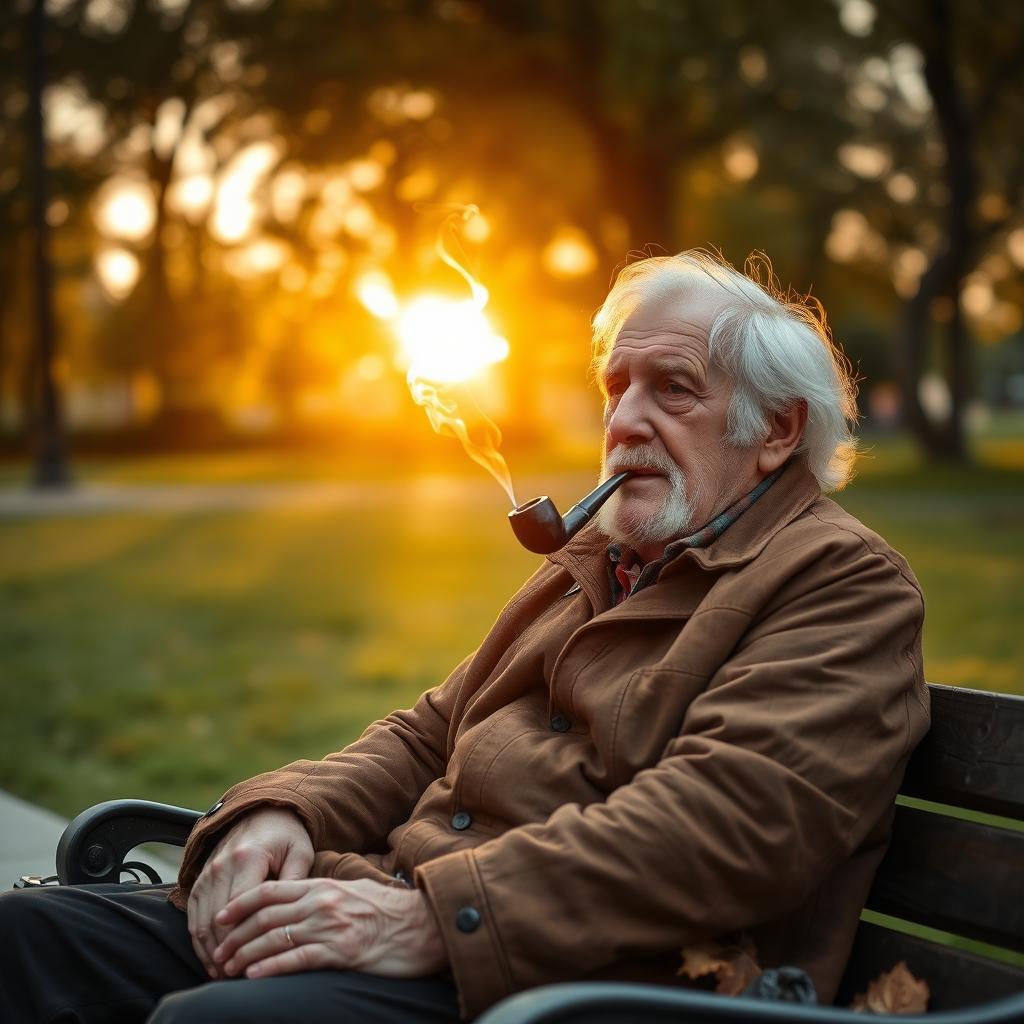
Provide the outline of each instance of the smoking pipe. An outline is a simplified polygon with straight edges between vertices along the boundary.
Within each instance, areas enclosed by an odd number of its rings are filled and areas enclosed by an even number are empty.
[[[514,508],[508,515],[514,533],[522,545],[530,551],[541,554],[548,554],[561,548],[582,529],[625,480],[634,474],[628,471],[615,474],[606,480],[572,507],[564,517],[559,514],[555,505],[548,496],[537,497]]]

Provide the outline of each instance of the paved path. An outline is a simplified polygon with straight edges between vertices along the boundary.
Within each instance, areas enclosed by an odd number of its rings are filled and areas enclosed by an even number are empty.
[[[207,484],[80,484],[66,490],[48,491],[9,487],[0,489],[0,517],[76,516],[120,511],[137,512],[176,512],[274,507],[327,508],[384,502],[408,491],[409,484],[329,482],[308,482]]]
[[[124,484],[80,484],[63,491],[41,491],[22,487],[0,486],[0,518],[78,516],[113,512],[156,513],[268,508],[281,509],[329,509],[342,507],[377,506],[395,503],[456,501],[500,510],[507,507],[497,484],[485,477],[473,478],[434,476],[382,481],[301,481],[256,483]],[[560,492],[580,496],[593,485],[592,475],[573,472],[555,479]],[[517,489],[521,495],[532,496],[553,483],[551,478],[524,478]]]
[[[55,873],[55,853],[58,841],[67,823],[66,819],[0,790],[0,889],[10,888],[19,877],[25,874],[50,875]],[[139,858],[154,866],[166,882],[176,877],[176,867],[166,859],[150,856],[147,851]]]

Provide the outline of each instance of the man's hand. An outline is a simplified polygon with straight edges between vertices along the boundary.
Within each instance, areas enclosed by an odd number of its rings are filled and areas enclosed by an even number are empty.
[[[216,916],[231,900],[251,891],[270,877],[289,881],[306,878],[313,864],[314,852],[311,839],[303,823],[293,812],[280,808],[263,808],[246,815],[220,840],[194,884],[187,905],[188,927],[197,956],[212,978],[221,977],[221,969],[214,959],[214,950],[231,929],[216,920]]]
[[[231,931],[215,951],[214,958],[228,976],[244,974],[250,978],[325,969],[352,969],[389,977],[417,977],[439,972],[447,964],[447,954],[433,914],[422,892],[383,885],[371,880],[340,881],[324,878],[264,883],[235,898],[215,916],[218,925]]]

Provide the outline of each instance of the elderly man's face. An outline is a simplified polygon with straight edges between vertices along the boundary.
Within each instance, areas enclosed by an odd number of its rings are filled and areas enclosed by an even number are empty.
[[[715,282],[695,279],[691,291],[682,297],[645,299],[621,328],[601,380],[606,397],[604,474],[628,468],[641,472],[626,482],[599,513],[599,524],[608,535],[633,547],[645,562],[660,557],[666,542],[698,529],[753,488],[764,475],[758,472],[756,449],[742,449],[726,443],[727,417],[734,381],[709,360],[707,336],[727,296]]]

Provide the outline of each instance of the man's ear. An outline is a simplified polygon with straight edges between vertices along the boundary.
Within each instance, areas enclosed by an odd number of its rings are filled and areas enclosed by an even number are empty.
[[[758,451],[758,470],[766,475],[771,473],[783,465],[798,446],[802,438],[807,419],[807,402],[801,400],[771,416],[770,432]]]

